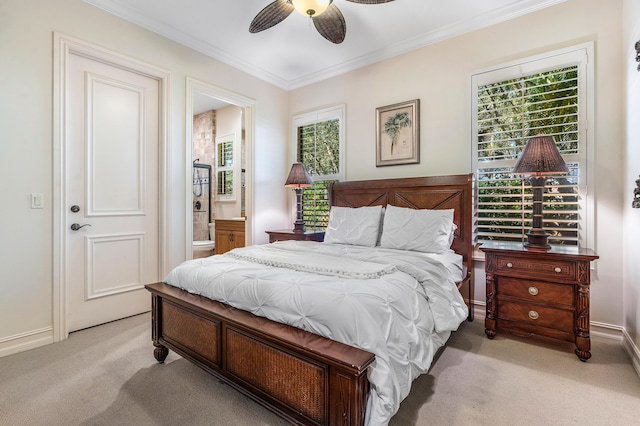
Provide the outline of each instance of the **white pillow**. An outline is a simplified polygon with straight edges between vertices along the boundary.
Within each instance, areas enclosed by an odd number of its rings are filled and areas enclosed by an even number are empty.
[[[370,206],[355,208],[335,206],[331,208],[329,216],[329,222],[325,233],[324,242],[365,246],[372,247],[376,246],[378,240],[380,225],[381,227],[382,206]]]
[[[453,240],[453,234],[455,227],[453,221],[454,209],[436,210],[423,210],[397,207],[391,205],[387,205],[383,223],[383,231],[380,246],[386,248],[433,253],[439,253],[449,249]]]

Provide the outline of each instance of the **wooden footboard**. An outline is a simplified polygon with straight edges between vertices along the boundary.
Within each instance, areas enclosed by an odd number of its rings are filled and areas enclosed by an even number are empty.
[[[274,322],[162,283],[156,283],[145,286],[152,294],[152,335],[155,359],[163,363],[170,349],[222,380],[287,420],[295,424],[330,425],[363,425],[369,387],[367,369],[374,359],[373,354],[290,326]]]

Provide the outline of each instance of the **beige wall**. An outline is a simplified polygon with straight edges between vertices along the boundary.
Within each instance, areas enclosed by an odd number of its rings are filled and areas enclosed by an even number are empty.
[[[616,189],[622,186],[623,112],[621,73],[621,30],[622,2],[618,0],[569,0],[559,5],[506,22],[425,47],[383,62],[290,92],[290,115],[340,103],[346,103],[346,179],[363,179],[463,173],[471,171],[472,149],[470,115],[470,74],[484,68],[564,47],[591,41],[595,44],[596,107],[595,123],[589,123],[595,131],[595,167],[596,187],[590,191],[596,202],[596,240],[594,248],[600,256],[592,284],[592,321],[622,326],[622,235],[621,218],[622,193]],[[420,128],[421,150],[421,164],[375,168],[375,108],[416,98],[421,100]],[[476,262],[476,300],[484,302],[483,263]]]
[[[624,158],[625,178],[622,187],[624,191],[622,208],[624,213],[623,229],[625,234],[623,255],[624,263],[624,326],[630,338],[634,342],[636,352],[640,345],[640,261],[640,209],[631,209],[631,203],[635,186],[635,180],[640,178],[640,72],[636,70],[639,64],[635,60],[636,52],[634,48],[635,43],[640,40],[640,3],[636,0],[624,0],[623,41],[622,47],[623,57],[622,61],[625,80],[626,106],[626,126]],[[640,353],[636,353],[636,368],[640,375],[640,363],[637,362],[640,357]]]
[[[288,98],[285,91],[159,36],[78,0],[1,0],[0,5],[0,56],[2,60],[2,76],[0,80],[0,128],[2,132],[0,147],[1,216],[0,234],[0,356],[52,341],[53,238],[52,209],[53,187],[52,117],[53,31],[59,32],[137,59],[170,71],[168,165],[167,173],[168,269],[183,260],[186,252],[185,199],[187,169],[185,151],[185,81],[188,76],[256,100],[254,157],[263,160],[254,166],[253,179],[262,190],[254,198],[255,217],[254,225],[261,238],[265,228],[276,222],[278,227],[287,223],[286,196],[281,184],[286,178],[286,141],[289,127]],[[30,209],[30,193],[44,193],[44,210]]]

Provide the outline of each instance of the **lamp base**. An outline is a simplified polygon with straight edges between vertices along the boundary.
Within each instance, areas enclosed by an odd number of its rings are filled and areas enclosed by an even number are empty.
[[[300,222],[296,221],[294,224],[293,232],[296,233],[304,233],[305,231],[305,229],[304,222]]]
[[[527,241],[523,245],[526,249],[531,250],[538,250],[547,251],[552,247],[548,243],[548,238],[549,234],[542,229],[536,228],[530,230],[527,234]]]

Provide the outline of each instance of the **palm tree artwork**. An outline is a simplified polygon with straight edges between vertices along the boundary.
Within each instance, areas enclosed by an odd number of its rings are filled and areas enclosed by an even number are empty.
[[[390,155],[393,156],[394,147],[396,146],[401,129],[412,126],[412,122],[408,112],[399,112],[394,115],[390,116],[387,120],[384,125],[384,132],[389,136],[391,140],[390,151]]]

